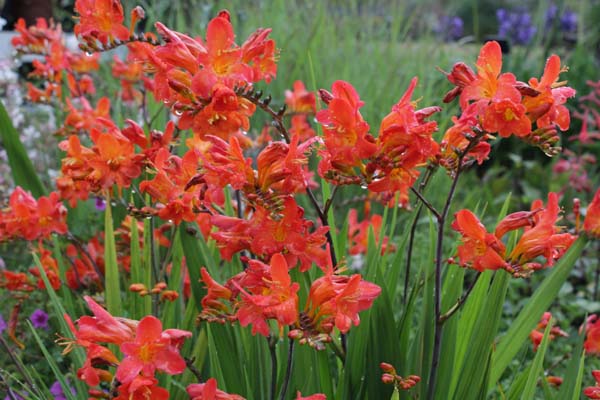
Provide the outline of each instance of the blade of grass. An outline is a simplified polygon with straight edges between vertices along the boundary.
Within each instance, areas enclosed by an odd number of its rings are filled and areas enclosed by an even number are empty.
[[[566,280],[587,242],[586,238],[580,236],[571,246],[567,252],[552,269],[550,273],[538,288],[514,321],[507,332],[500,340],[493,357],[489,389],[492,389],[500,378],[506,368],[513,359],[527,339],[530,332],[534,328],[542,314],[547,310],[554,300],[563,284]]]
[[[521,400],[528,400],[534,398],[535,391],[540,374],[543,372],[543,362],[549,341],[549,336],[553,323],[551,318],[546,327],[542,341],[538,348],[528,375],[527,381],[524,388],[521,396]]]
[[[44,195],[46,191],[35,170],[31,161],[28,156],[16,130],[13,125],[7,112],[3,104],[0,102],[0,139],[8,157],[9,164],[11,168],[11,172],[15,185],[20,186],[26,190],[29,190],[36,198]]]
[[[29,320],[27,322],[28,326],[33,336],[41,350],[47,362],[54,374],[56,378],[59,382],[66,398],[70,400],[77,400],[71,392],[71,390],[63,374],[60,370],[54,359],[49,352],[41,340],[35,329]]]
[[[577,342],[573,355],[567,366],[566,373],[563,382],[560,387],[560,389],[556,397],[558,399],[579,399],[581,391],[581,383],[584,371],[584,365],[585,353],[583,347],[586,336],[586,333],[580,333]]]
[[[108,312],[115,316],[122,316],[121,295],[119,273],[119,269],[117,261],[116,249],[113,226],[112,209],[109,196],[106,203],[105,218],[105,235],[104,239],[105,243],[105,298]]]

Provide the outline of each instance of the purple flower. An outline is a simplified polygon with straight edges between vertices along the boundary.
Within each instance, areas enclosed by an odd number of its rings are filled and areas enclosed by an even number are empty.
[[[58,380],[54,382],[50,388],[50,393],[54,396],[54,400],[66,400],[66,397],[59,381]],[[66,382],[69,386],[70,390],[73,395],[76,395],[76,392],[74,388],[69,385],[69,381],[67,380]]]
[[[5,329],[6,331],[7,325],[2,315],[0,313],[0,334],[2,334]]]
[[[438,33],[444,41],[454,41],[460,39],[463,35],[463,31],[464,25],[463,21],[460,17],[456,16],[450,17],[452,16],[444,15],[439,18],[439,25],[434,28],[434,31]]]
[[[104,211],[106,208],[106,203],[104,199],[100,197],[96,197],[95,202],[95,204],[96,210],[100,211]]]
[[[576,13],[570,10],[566,10],[560,19],[560,24],[561,28],[564,32],[573,33],[577,31],[578,18]]]
[[[47,329],[48,327],[48,320],[49,318],[47,313],[40,309],[37,309],[31,314],[30,319],[31,321],[33,326],[37,329]]]
[[[498,23],[498,36],[508,39],[517,44],[525,44],[529,43],[537,32],[537,28],[532,23],[531,15],[523,10],[511,11],[510,12],[503,8],[496,10],[496,16]]]

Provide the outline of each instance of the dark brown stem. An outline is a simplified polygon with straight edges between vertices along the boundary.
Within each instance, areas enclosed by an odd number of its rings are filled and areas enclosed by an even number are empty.
[[[478,280],[481,275],[481,272],[478,272],[475,278],[471,283],[467,290],[463,295],[452,307],[442,315],[440,317],[438,321],[439,324],[444,324],[446,320],[450,318],[453,314],[457,312],[464,303],[465,303],[476,284]]]
[[[289,340],[288,357],[287,361],[285,377],[282,386],[279,398],[279,400],[284,400],[286,395],[290,380],[293,362],[294,340],[290,339]]]
[[[307,187],[307,194],[316,211],[323,226],[329,227],[327,213],[322,210],[313,192]],[[337,266],[337,259],[334,247],[330,229],[326,234],[327,242],[328,240],[330,254],[333,266],[335,269]],[[335,195],[335,191],[334,191],[331,198]],[[328,200],[326,203],[330,201]]]
[[[283,119],[286,109],[285,105],[276,111],[269,105],[271,101],[271,96],[269,95],[262,99],[263,92],[260,90],[256,91],[251,87],[241,87],[233,89],[237,95],[247,99],[267,113],[273,118],[273,125],[283,137],[286,143],[290,144],[290,136],[288,131],[284,124]]]
[[[406,305],[408,298],[408,289],[410,281],[410,276],[412,261],[412,256],[414,245],[414,241],[416,233],[416,228],[422,209],[424,203],[420,203],[413,219],[410,230],[405,271],[404,289],[403,296],[403,305]],[[429,164],[426,172],[422,180],[419,184],[419,190],[418,188],[419,195],[423,193],[432,176],[437,166]]]
[[[422,210],[423,204],[420,204],[414,216],[411,226],[410,230],[405,271],[404,287],[403,296],[403,305],[407,305],[406,304],[408,297],[408,289],[410,280],[410,276],[412,260],[412,256],[416,231],[416,227]]]
[[[195,358],[196,357],[191,357],[193,358],[184,358],[187,367],[190,371],[195,377],[199,383],[203,382],[201,372],[194,366]]]
[[[438,219],[438,228],[436,244],[435,275],[434,301],[435,317],[435,322],[434,345],[432,357],[432,361],[428,383],[428,392],[427,399],[434,399],[437,375],[437,371],[439,364],[441,346],[442,332],[443,325],[439,322],[441,317],[441,288],[442,284],[441,279],[442,273],[441,269],[443,254],[443,248],[444,230],[447,217],[455,192],[459,178],[465,166],[464,161],[466,156],[480,141],[485,136],[485,132],[477,131],[475,136],[468,138],[470,143],[459,153],[457,153],[457,165],[450,189],[448,193],[444,207]]]
[[[426,199],[423,196],[418,190],[413,187],[410,187],[411,191],[418,197],[422,204],[430,210],[434,215],[438,221],[441,219],[441,216],[437,209]]]
[[[267,338],[268,342],[271,359],[271,380],[270,395],[269,400],[275,400],[276,395],[277,377],[277,363],[276,344],[277,338],[273,336],[270,336]]]

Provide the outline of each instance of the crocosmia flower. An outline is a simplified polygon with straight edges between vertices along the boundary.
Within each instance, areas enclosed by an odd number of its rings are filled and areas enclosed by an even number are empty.
[[[587,398],[592,399],[600,399],[600,370],[593,370],[592,373],[593,376],[596,381],[596,385],[595,386],[587,387],[584,389],[583,393]]]
[[[479,271],[483,271],[487,269],[495,270],[506,266],[505,255],[505,246],[495,235],[488,233],[486,229],[476,216],[468,210],[461,210],[455,214],[455,219],[452,224],[452,228],[462,234],[462,243],[458,248],[458,255],[462,266],[469,266]]]
[[[120,348],[124,355],[126,356],[120,364],[115,375],[118,380],[123,383],[128,383],[133,381],[140,373],[145,376],[153,376],[156,370],[162,371],[171,375],[182,373],[186,367],[185,361],[181,356],[177,347],[173,345],[171,336],[168,332],[176,330],[168,330],[163,332],[161,321],[153,316],[146,316],[138,323],[134,340],[123,342]],[[185,337],[191,337],[191,332],[179,331]]]
[[[596,238],[600,237],[600,188],[595,194],[593,199],[587,209],[586,215],[583,226],[584,231],[589,235]]]

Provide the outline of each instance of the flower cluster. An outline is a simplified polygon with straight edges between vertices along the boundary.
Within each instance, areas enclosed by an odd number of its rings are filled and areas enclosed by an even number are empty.
[[[471,211],[463,209],[456,213],[452,228],[462,235],[462,243],[458,248],[459,264],[464,267],[469,267],[479,271],[504,269],[515,276],[527,276],[533,271],[551,266],[561,257],[575,240],[576,236],[565,232],[556,224],[559,219],[558,197],[556,193],[550,193],[545,207],[541,200],[537,200],[532,203],[531,211],[521,211],[507,215],[496,227],[494,233],[489,233],[481,222]],[[514,231],[521,228],[525,230],[509,253],[501,239],[509,232]],[[538,257],[544,257],[544,264],[537,260]]]
[[[533,350],[536,351],[540,344],[543,338],[545,330],[552,317],[551,313],[545,312],[542,316],[539,322],[534,330],[532,330],[529,336],[532,342],[533,346]],[[568,333],[561,330],[559,326],[555,325],[551,327],[549,334],[548,340],[552,340],[558,337],[569,337]]]
[[[269,265],[256,260],[248,260],[248,268],[232,278],[224,285],[220,285],[211,277],[206,269],[202,269],[202,279],[209,293],[202,299],[203,310],[200,319],[221,322],[238,320],[243,327],[252,324],[252,334],[259,333],[267,337],[270,333],[269,320],[275,320],[281,333],[284,326],[292,326],[289,336],[294,339],[299,339],[301,343],[307,343],[322,349],[321,342],[330,340],[329,335],[335,327],[344,333],[350,329],[351,324],[358,325],[359,321],[358,313],[370,307],[373,301],[379,294],[381,289],[377,285],[364,281],[359,274],[349,276],[340,274],[340,270],[334,270],[331,265],[324,271],[325,275],[317,279],[312,283],[304,311],[299,312],[298,295],[299,284],[291,280],[285,258],[280,254],[274,254]]]
[[[380,362],[380,367],[384,372],[381,379],[383,383],[388,384],[393,384],[397,390],[408,390],[415,386],[422,379],[416,375],[411,375],[405,378],[398,375],[395,369],[390,363]]]
[[[517,81],[513,73],[502,73],[502,54],[498,42],[488,42],[482,47],[476,64],[477,73],[464,63],[457,63],[446,77],[456,87],[446,94],[444,101],[449,102],[458,96],[460,106],[463,112],[460,118],[454,120],[455,126],[449,129],[442,140],[442,164],[454,165],[453,161],[456,157],[456,150],[468,152],[462,156],[474,158],[480,162],[487,157],[490,145],[484,142],[495,132],[502,137],[516,136],[526,142],[541,148],[547,155],[555,155],[559,152],[557,129],[566,130],[570,123],[570,113],[564,105],[567,99],[575,95],[575,91],[558,78],[560,73],[565,71],[558,56],[552,55],[548,60],[541,78],[532,78],[526,83]],[[474,144],[473,137],[479,138]]]
[[[73,52],[68,49],[64,42],[60,25],[49,24],[43,19],[38,19],[35,26],[27,27],[24,19],[19,19],[14,29],[21,35],[12,38],[12,44],[20,54],[33,54],[41,56],[42,60],[36,58],[33,62],[34,71],[30,74],[45,81],[45,87],[39,88],[28,83],[28,96],[31,101],[46,103],[53,99],[60,99],[62,94],[63,86],[69,89],[68,96],[77,97],[96,93],[92,78],[87,73],[98,69],[99,54],[90,55],[79,52]]]
[[[496,11],[496,16],[499,26],[498,31],[498,35],[503,38],[508,38],[516,44],[526,45],[530,42],[537,32],[537,28],[534,25],[530,13],[521,10],[515,11],[508,11],[505,9],[501,8]]]
[[[185,339],[191,336],[191,332],[175,329],[163,330],[161,321],[154,316],[147,316],[139,321],[113,317],[91,298],[86,296],[85,300],[95,316],[83,316],[76,321],[77,328],[68,315],[64,316],[71,329],[74,339],[63,339],[63,344],[67,345],[65,353],[70,351],[75,346],[83,347],[86,352],[86,361],[76,375],[92,387],[97,386],[102,382],[109,382],[114,378],[119,382],[117,399],[146,398],[169,399],[169,392],[159,386],[154,374],[158,371],[173,375],[180,374],[186,369],[186,364],[179,351]],[[118,346],[123,356],[122,360],[106,346],[112,344]],[[114,375],[109,370],[98,368],[100,366],[117,367]]]
[[[390,204],[398,204],[408,207],[408,191],[420,174],[418,169],[437,154],[439,147],[431,136],[437,129],[437,122],[424,120],[441,109],[437,107],[430,107],[418,110],[411,98],[417,84],[417,78],[413,78],[406,92],[381,123],[377,140],[369,132],[369,125],[362,117],[358,109],[364,105],[356,91],[349,83],[342,81],[334,82],[331,93],[325,90],[320,91],[321,99],[328,105],[327,109],[319,111],[316,118],[323,128],[325,148],[319,152],[321,158],[318,168],[319,174],[324,178],[336,184],[359,184],[380,195]]]
[[[8,240],[21,239],[32,241],[37,239],[46,238],[52,233],[64,234],[67,232],[66,217],[67,211],[61,202],[57,192],[53,192],[48,196],[42,196],[36,200],[32,195],[21,188],[17,187],[10,196],[8,207],[0,211],[0,242]]]

